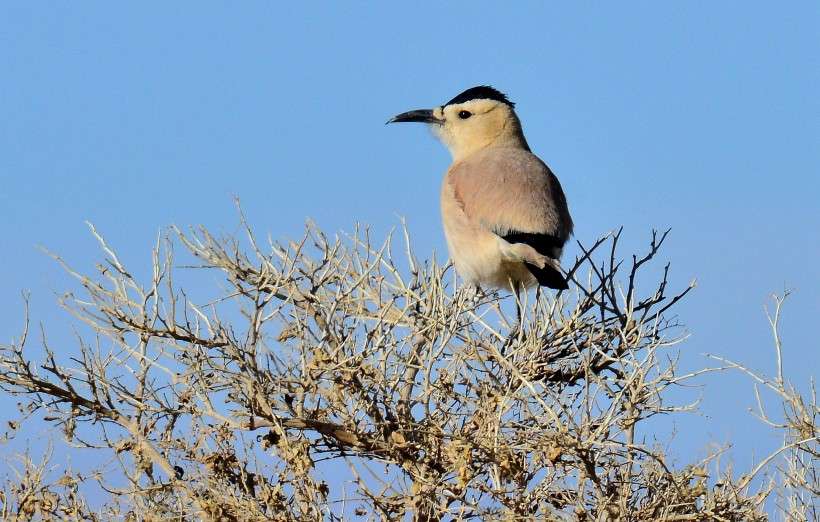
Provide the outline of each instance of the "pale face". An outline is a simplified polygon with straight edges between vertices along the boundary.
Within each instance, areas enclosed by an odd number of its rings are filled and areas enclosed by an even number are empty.
[[[432,125],[432,130],[450,150],[454,158],[458,158],[495,143],[504,144],[505,141],[518,138],[521,132],[518,120],[511,108],[506,104],[494,100],[484,99],[477,99],[462,103],[439,107],[433,110],[433,115],[439,123]]]

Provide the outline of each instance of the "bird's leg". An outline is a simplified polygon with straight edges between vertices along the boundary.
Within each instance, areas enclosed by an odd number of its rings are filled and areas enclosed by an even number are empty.
[[[480,286],[476,284],[467,284],[460,287],[457,291],[457,298],[454,299],[453,306],[458,306],[456,301],[460,302],[469,309],[475,311],[481,302],[486,296],[486,294]]]
[[[517,284],[515,288],[516,304],[516,328],[519,329],[522,327],[523,320],[522,313],[521,290],[521,285]]]
[[[511,282],[514,290],[516,309],[516,320],[501,348],[501,352],[503,355],[507,347],[511,344],[513,340],[517,338],[523,330],[523,318],[521,298],[521,290],[523,287],[519,282]]]
[[[486,294],[483,290],[478,284],[473,286],[472,300],[472,304],[473,308],[477,307],[480,302],[482,298],[486,296]]]

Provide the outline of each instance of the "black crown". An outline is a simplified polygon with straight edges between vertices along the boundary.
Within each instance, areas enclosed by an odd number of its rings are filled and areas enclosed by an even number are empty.
[[[470,88],[461,93],[446,103],[445,106],[454,104],[458,104],[477,99],[488,99],[497,101],[506,104],[512,108],[516,105],[509,100],[505,94],[490,86],[483,85]]]

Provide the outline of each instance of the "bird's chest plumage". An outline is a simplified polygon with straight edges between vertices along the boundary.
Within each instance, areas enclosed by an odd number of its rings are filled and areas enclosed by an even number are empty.
[[[457,188],[449,170],[442,183],[441,196],[441,211],[443,226],[450,254],[458,273],[467,283],[495,287],[508,287],[511,279],[530,285],[532,278],[523,265],[507,263],[502,257],[498,247],[499,237],[480,221],[467,214],[463,205],[464,191],[480,190],[481,183],[459,184]]]

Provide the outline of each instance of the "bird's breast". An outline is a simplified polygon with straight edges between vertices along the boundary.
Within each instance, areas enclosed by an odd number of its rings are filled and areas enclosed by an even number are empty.
[[[443,226],[450,255],[458,274],[468,283],[499,288],[508,288],[511,280],[528,285],[533,284],[534,278],[522,263],[511,263],[504,260],[498,247],[498,236],[484,227],[481,223],[473,220],[466,214],[449,179],[449,172],[443,183],[441,193],[441,211]]]

